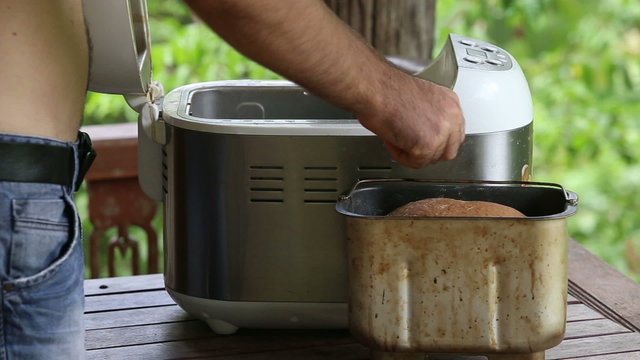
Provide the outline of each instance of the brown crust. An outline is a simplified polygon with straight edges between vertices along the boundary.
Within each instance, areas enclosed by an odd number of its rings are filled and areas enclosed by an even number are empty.
[[[521,212],[511,207],[496,203],[483,201],[465,201],[446,198],[429,198],[406,204],[394,210],[387,215],[392,216],[431,216],[476,217],[526,217]]]

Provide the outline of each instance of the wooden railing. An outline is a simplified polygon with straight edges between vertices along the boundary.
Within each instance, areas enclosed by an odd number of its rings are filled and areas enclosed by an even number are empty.
[[[107,241],[107,274],[111,277],[120,275],[116,268],[116,260],[119,256],[124,257],[130,251],[131,273],[137,275],[143,272],[140,265],[142,257],[146,258],[148,266],[144,273],[155,273],[159,271],[158,235],[151,223],[158,211],[158,203],[146,196],[138,186],[138,157],[137,124],[132,123],[87,126],[82,129],[91,136],[97,155],[95,162],[85,178],[89,198],[88,213],[89,219],[94,228],[84,239],[89,242],[88,259],[91,278],[100,277],[104,266],[101,262],[103,244]],[[146,239],[136,239],[131,233],[132,225],[143,229]],[[148,254],[141,254],[141,241],[147,241]],[[106,234],[111,229],[115,229],[116,235],[107,238]]]

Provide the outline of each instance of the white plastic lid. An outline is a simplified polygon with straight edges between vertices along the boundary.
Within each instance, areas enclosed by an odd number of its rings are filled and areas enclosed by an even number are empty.
[[[136,94],[146,94],[151,78],[152,68],[151,64],[150,41],[146,0],[83,0],[85,17],[91,44],[91,62],[90,67],[89,90],[103,93],[129,95]]]

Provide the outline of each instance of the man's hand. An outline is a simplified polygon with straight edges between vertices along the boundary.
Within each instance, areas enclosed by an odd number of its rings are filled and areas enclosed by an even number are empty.
[[[465,137],[465,123],[457,95],[452,91],[436,84],[397,72],[392,72],[388,78],[390,82],[385,86],[379,87],[383,94],[376,100],[376,105],[369,107],[364,111],[356,112],[356,116],[363,126],[375,133],[382,139],[393,158],[401,164],[414,168],[419,168],[439,161],[450,160],[454,159]]]

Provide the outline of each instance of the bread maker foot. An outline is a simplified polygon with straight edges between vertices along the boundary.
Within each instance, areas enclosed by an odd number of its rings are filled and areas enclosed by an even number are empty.
[[[234,325],[222,320],[212,319],[208,319],[206,322],[213,332],[219,335],[230,335],[235,333],[238,329],[238,327]]]

